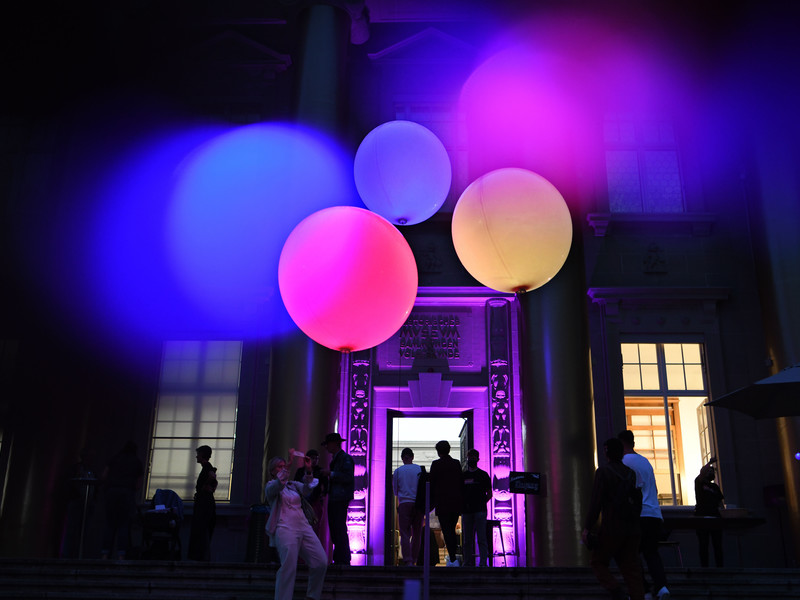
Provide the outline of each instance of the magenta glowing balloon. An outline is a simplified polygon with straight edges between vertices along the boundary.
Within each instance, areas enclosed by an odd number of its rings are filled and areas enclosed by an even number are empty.
[[[372,130],[359,145],[354,162],[354,176],[358,193],[366,206],[396,225],[410,225],[422,222],[437,212],[446,199],[450,189],[452,173],[449,157],[442,143],[435,134],[423,126],[411,121],[398,120],[385,123]]]
[[[357,351],[378,345],[398,331],[410,313],[417,295],[418,277],[414,256],[404,237],[394,226],[381,216],[362,208],[339,206],[324,209],[314,213],[299,223],[286,240],[279,260],[278,275],[280,292],[287,311],[298,327],[311,338],[322,345],[340,351]]]

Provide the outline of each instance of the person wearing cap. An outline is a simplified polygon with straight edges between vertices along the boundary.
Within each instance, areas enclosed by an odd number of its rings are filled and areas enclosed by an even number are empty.
[[[294,479],[295,481],[302,482],[305,476],[309,474],[320,483],[312,490],[311,494],[307,499],[313,510],[316,517],[316,523],[311,526],[322,542],[321,532],[320,534],[324,507],[324,497],[327,493],[328,487],[328,482],[326,477],[322,474],[322,469],[319,465],[319,452],[312,448],[307,451],[305,455],[309,460],[304,462],[303,466],[297,468]]]
[[[354,495],[354,459],[342,449],[342,442],[346,440],[337,433],[329,433],[321,444],[332,456],[329,468],[322,470],[322,474],[328,478],[328,522],[331,540],[333,547],[333,564],[350,565],[351,557],[347,527],[347,508]]]

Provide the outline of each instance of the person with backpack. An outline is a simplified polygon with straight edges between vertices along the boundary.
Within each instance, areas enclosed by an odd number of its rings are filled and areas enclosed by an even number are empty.
[[[647,565],[648,570],[653,581],[655,596],[658,600],[668,600],[670,596],[663,564],[658,549],[658,543],[662,535],[663,519],[658,499],[658,493],[654,470],[648,459],[634,451],[635,444],[633,431],[627,429],[620,432],[617,437],[622,441],[624,450],[623,464],[634,470],[637,476],[637,485],[641,488],[643,496],[640,525],[641,529],[640,551]],[[653,600],[653,594],[645,593],[645,600]],[[648,587],[645,581],[645,590]]]
[[[604,453],[609,462],[596,470],[590,503],[581,535],[581,540],[592,552],[590,564],[601,586],[608,591],[612,600],[624,600],[626,596],[621,586],[609,569],[610,560],[614,559],[628,588],[630,600],[644,600],[644,591],[639,553],[640,532],[640,516],[642,504],[641,489],[636,486],[636,473],[622,463],[623,444],[618,438],[609,438],[604,444]],[[590,532],[603,514],[596,541],[590,538]]]

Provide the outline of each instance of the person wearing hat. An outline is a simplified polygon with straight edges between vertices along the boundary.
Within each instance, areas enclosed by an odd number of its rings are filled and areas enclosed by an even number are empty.
[[[312,490],[311,494],[307,499],[313,510],[316,517],[316,523],[311,526],[322,542],[320,533],[324,508],[324,497],[327,493],[328,489],[328,479],[322,474],[322,469],[319,465],[319,454],[318,450],[312,448],[307,451],[305,455],[309,460],[296,470],[294,480],[300,482],[304,480],[305,475],[310,474],[313,478],[318,480],[319,484]]]
[[[332,456],[329,468],[322,470],[322,474],[328,478],[328,522],[331,540],[333,547],[333,564],[350,565],[351,557],[347,527],[347,508],[354,495],[354,459],[342,449],[342,442],[346,440],[337,433],[329,433],[321,444]]]

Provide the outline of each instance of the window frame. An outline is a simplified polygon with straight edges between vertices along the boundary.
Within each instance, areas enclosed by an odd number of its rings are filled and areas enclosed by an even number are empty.
[[[175,469],[175,457],[170,456],[166,459],[170,466],[165,473],[154,473],[154,465],[157,461],[156,457],[159,452],[173,454],[177,451],[187,454],[176,462],[185,467],[185,477],[180,490],[175,490],[185,502],[193,500],[194,481],[200,470],[191,468],[195,463],[195,449],[202,445],[210,445],[213,452],[211,462],[218,470],[219,487],[216,500],[220,503],[230,503],[233,489],[233,477],[236,454],[237,430],[240,418],[239,412],[243,361],[243,342],[239,340],[165,340],[162,345],[158,391],[154,404],[149,443],[149,455],[144,492],[146,499],[151,498],[159,486],[152,481],[167,477],[179,478],[181,468]],[[204,435],[199,429],[203,423],[210,423],[214,421],[202,417],[204,399],[234,394],[235,398],[231,419],[223,421],[231,425],[231,435]],[[199,344],[199,353],[194,362],[198,372],[192,381],[180,382],[165,380],[165,368],[169,360],[188,360],[181,357],[168,357],[168,345]],[[190,422],[179,420],[159,419],[160,404],[163,396],[194,396],[192,418]],[[235,384],[206,382],[205,375],[212,369],[225,368],[220,362],[239,360]],[[169,427],[170,422],[173,426],[177,423],[190,424],[191,435],[159,435],[159,425]],[[214,353],[213,344],[236,344],[238,348],[238,357],[234,359],[226,355],[214,357],[208,355]],[[229,455],[231,460],[219,462],[221,457]],[[177,441],[178,446],[169,447]],[[220,443],[229,440],[229,445]],[[158,442],[166,441],[166,446]]]
[[[677,129],[674,119],[664,115],[614,114],[605,114],[603,118],[602,138],[603,142],[603,161],[605,166],[608,209],[611,214],[629,214],[642,215],[665,214],[687,214],[686,185]],[[648,165],[648,154],[653,152],[673,152],[676,164],[680,202],[680,210],[648,210],[649,201],[654,198],[656,189],[650,181]],[[611,180],[609,176],[609,156],[611,152],[630,152],[635,154],[637,170],[639,210],[615,210],[612,205]],[[657,127],[668,125],[671,131],[671,141],[649,141],[643,131],[649,123]],[[609,140],[607,131],[611,124],[616,124],[621,131],[621,124],[629,124],[633,131],[633,140]]]
[[[620,373],[623,395],[623,410],[626,425],[628,429],[628,399],[659,399],[663,411],[664,427],[666,431],[667,455],[669,459],[670,494],[672,506],[683,506],[686,494],[682,488],[680,495],[682,503],[678,504],[677,480],[676,471],[685,473],[689,481],[688,472],[685,468],[683,452],[675,450],[676,442],[682,444],[682,439],[673,440],[673,429],[677,430],[676,438],[682,438],[684,434],[680,425],[680,419],[677,406],[681,397],[693,397],[710,399],[707,350],[705,341],[691,337],[677,337],[669,336],[650,338],[629,337],[625,336],[619,342],[621,372]],[[626,388],[623,373],[626,363],[622,353],[624,344],[655,345],[656,363],[659,385],[658,389],[634,389]],[[699,363],[701,370],[703,389],[670,389],[667,371],[668,364],[698,365],[697,362],[667,363],[664,349],[665,345],[683,345],[686,344],[696,345],[699,350]],[[700,453],[705,458],[713,444],[713,433],[710,416],[705,408],[704,418],[698,426]],[[675,414],[675,420],[671,419],[671,414]],[[660,499],[664,494],[659,490]],[[704,408],[701,403],[698,408]]]

